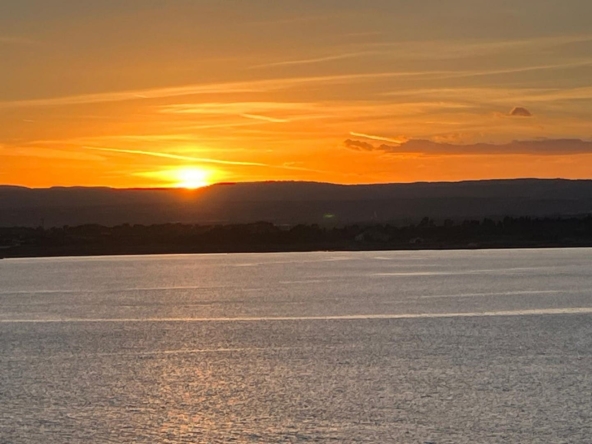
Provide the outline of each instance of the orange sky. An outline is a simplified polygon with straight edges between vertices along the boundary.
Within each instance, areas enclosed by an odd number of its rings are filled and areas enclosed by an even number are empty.
[[[590,0],[537,0],[507,1],[463,0],[412,2],[399,0],[322,0],[244,1],[183,0],[131,2],[108,0],[93,2],[41,0],[10,0],[0,3],[0,183],[39,187],[59,185],[95,185],[121,187],[196,186],[221,181],[310,180],[343,183],[402,182],[524,177],[592,178],[592,31],[589,24],[592,8]]]

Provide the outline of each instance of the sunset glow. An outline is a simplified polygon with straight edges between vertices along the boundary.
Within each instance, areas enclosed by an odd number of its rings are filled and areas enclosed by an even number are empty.
[[[212,168],[197,166],[181,166],[179,167],[170,167],[165,169],[153,171],[137,173],[138,180],[153,184],[158,188],[173,188],[196,189],[208,186],[218,182],[222,181],[222,177],[219,171]]]
[[[178,181],[175,185],[176,187],[190,189],[195,189],[210,185],[211,183],[209,179],[211,175],[208,171],[201,169],[193,167],[186,168],[182,168],[172,173]]]
[[[5,60],[0,71],[0,112],[0,183],[37,187],[85,185],[120,187],[175,186],[193,188],[221,181],[303,180],[349,184],[528,177],[592,178],[592,33],[589,22],[592,1],[572,0],[560,3],[535,0],[507,3],[461,0],[418,2],[383,0],[324,2],[303,0],[231,2],[172,0],[165,2],[100,2],[28,0],[0,4],[0,49]]]

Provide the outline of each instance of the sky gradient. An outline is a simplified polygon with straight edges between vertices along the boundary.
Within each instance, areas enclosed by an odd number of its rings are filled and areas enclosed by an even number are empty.
[[[190,186],[222,181],[309,180],[342,183],[402,182],[525,177],[592,178],[592,2],[588,0],[363,0],[19,0],[7,0],[0,3],[0,183],[39,187],[66,185],[129,187]]]

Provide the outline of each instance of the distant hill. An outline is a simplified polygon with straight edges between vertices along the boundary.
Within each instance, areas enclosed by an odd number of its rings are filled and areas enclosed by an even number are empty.
[[[372,222],[409,223],[428,217],[438,219],[500,218],[506,216],[566,216],[592,214],[592,181],[521,179],[446,183],[385,184],[348,186],[310,182],[275,182],[220,184],[194,191],[169,189],[52,188],[48,189],[33,189],[0,185],[0,226],[54,226],[90,224],[110,225],[175,223],[224,224],[266,221],[278,224],[319,223],[336,224]]]

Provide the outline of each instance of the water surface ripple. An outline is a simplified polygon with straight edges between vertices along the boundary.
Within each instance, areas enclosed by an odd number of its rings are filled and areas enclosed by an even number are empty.
[[[0,444],[37,443],[373,443],[585,443],[592,435],[592,249],[560,250],[264,254],[0,260]]]

